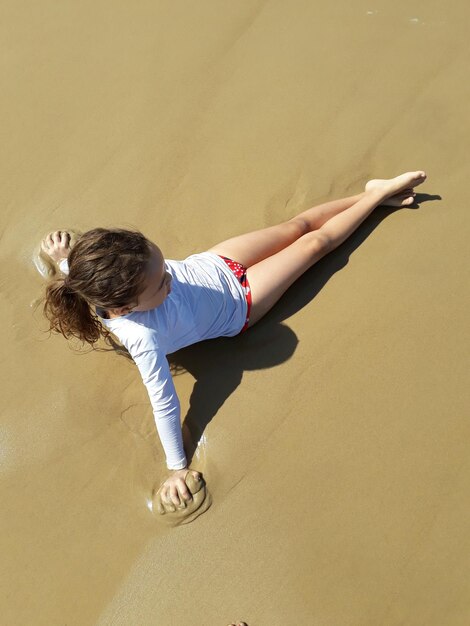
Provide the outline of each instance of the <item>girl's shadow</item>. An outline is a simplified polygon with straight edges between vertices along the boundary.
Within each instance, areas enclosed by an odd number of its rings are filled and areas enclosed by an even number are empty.
[[[312,301],[318,293],[333,275],[347,264],[351,254],[373,231],[388,216],[401,208],[378,207],[367,219],[343,244],[318,262],[291,287],[272,310],[259,322],[242,335],[232,338],[223,338],[202,342],[176,352],[168,357],[174,374],[182,370],[188,371],[196,380],[190,399],[190,406],[184,421],[184,429],[189,431],[189,436],[185,442],[189,464],[205,428],[225,401],[241,382],[245,370],[269,368],[284,362],[292,356],[298,343],[298,339],[294,332],[282,322]],[[417,202],[441,198],[420,193],[413,208],[418,208]]]

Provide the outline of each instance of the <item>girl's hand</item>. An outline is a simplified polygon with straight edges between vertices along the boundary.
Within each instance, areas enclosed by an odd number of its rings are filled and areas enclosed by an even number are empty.
[[[201,476],[198,472],[185,468],[180,470],[174,470],[171,475],[162,485],[159,490],[162,503],[168,510],[176,510],[176,508],[185,508],[188,502],[192,501],[192,496],[186,484],[185,479],[189,471],[196,477]]]
[[[50,233],[49,233],[41,243],[41,249],[54,261],[58,263],[63,259],[68,258],[70,251],[70,242],[71,238],[69,233],[66,231],[55,231]]]

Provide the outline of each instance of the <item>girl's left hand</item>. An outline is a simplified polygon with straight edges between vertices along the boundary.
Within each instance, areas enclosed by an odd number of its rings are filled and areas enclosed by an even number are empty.
[[[66,231],[55,231],[50,233],[49,233],[41,243],[41,248],[51,259],[57,263],[66,258],[68,258],[70,251],[70,234]]]
[[[201,476],[198,472],[185,468],[180,470],[174,470],[171,475],[162,485],[159,490],[161,501],[167,510],[174,511],[178,508],[185,508],[188,502],[192,501],[192,496],[186,484],[185,479],[189,471],[196,477]]]

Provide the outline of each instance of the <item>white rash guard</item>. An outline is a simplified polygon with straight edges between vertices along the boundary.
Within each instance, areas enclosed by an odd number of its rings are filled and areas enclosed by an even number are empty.
[[[187,465],[183,446],[180,416],[180,406],[171,375],[166,355],[196,342],[217,337],[238,335],[245,323],[247,311],[246,299],[242,286],[223,260],[213,253],[205,252],[193,255],[182,261],[165,260],[167,268],[172,277],[171,292],[159,307],[143,312],[133,312],[114,319],[101,319],[102,323],[112,332],[127,349],[135,362],[146,386],[153,409],[157,430],[165,452],[168,469],[181,469]],[[68,266],[62,262],[61,271],[68,273]]]

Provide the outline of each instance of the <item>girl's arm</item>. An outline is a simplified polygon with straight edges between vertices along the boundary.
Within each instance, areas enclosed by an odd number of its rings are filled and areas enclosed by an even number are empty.
[[[180,406],[166,356],[156,349],[147,349],[131,353],[138,367],[148,391],[152,405],[157,429],[166,455],[167,467],[173,472],[160,487],[159,492],[163,506],[173,511],[191,501],[192,496],[186,483],[187,469],[187,463],[182,440],[182,431],[180,421]],[[194,476],[198,477],[199,473],[193,472]]]
[[[166,356],[157,350],[146,350],[132,355],[147,389],[153,410],[155,422],[160,439],[166,455],[166,461],[168,469],[175,470],[186,468],[187,462],[183,445],[180,417],[180,404],[176,392]]]

